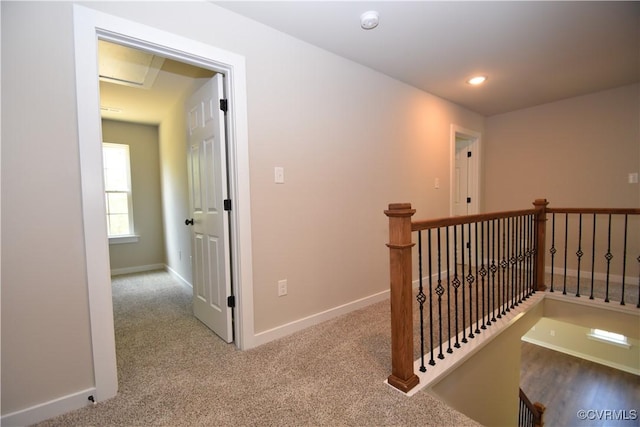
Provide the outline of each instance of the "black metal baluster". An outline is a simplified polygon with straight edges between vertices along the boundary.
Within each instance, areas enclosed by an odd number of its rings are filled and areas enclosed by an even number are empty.
[[[490,268],[491,274],[491,303],[489,309],[491,313],[491,319],[487,321],[487,325],[491,325],[491,322],[496,322],[496,295],[495,278],[498,268],[496,265],[496,220],[494,219],[492,220],[491,247],[491,264]]]
[[[474,245],[475,249],[475,290],[476,296],[475,300],[476,310],[476,316],[475,320],[476,328],[474,332],[477,334],[480,333],[479,308],[479,298],[480,300],[479,291],[478,268],[478,226],[478,222],[474,223],[475,237]]]
[[[554,267],[555,255],[557,251],[555,247],[555,213],[552,213],[552,241],[550,250],[551,256],[551,275],[550,292],[553,293],[554,291]]]
[[[437,228],[437,262],[438,268],[437,272],[438,276],[438,283],[436,289],[436,293],[438,296],[438,311],[439,333],[439,352],[438,359],[444,359],[444,356],[442,352],[443,343],[442,334],[442,295],[444,294],[445,290],[442,284],[441,253],[441,228]]]
[[[528,273],[527,282],[527,297],[532,296],[533,286],[533,271],[534,267],[533,258],[533,247],[534,243],[533,224],[533,217],[534,216],[530,215],[527,223],[528,227],[527,234],[528,232],[527,245],[527,269]]]
[[[613,259],[613,255],[611,252],[611,234],[612,216],[610,213],[608,216],[608,233],[607,237],[608,241],[607,246],[607,253],[605,254],[605,258],[607,261],[607,267],[605,283],[606,284],[605,289],[605,302],[609,302],[609,297],[608,299],[609,291],[610,267],[611,260]]]
[[[528,217],[524,215],[521,219],[521,234],[522,232],[521,241],[522,239],[520,255],[522,259],[521,264],[521,288],[519,292],[519,302],[523,302],[528,297],[527,293],[528,285],[528,244],[529,240],[528,229]]]
[[[458,290],[461,284],[461,283],[458,277],[458,272],[457,255],[458,251],[457,244],[457,226],[454,226],[454,263],[455,267],[454,280],[453,285],[455,289],[455,348],[460,348],[460,345],[458,336],[459,332],[458,313]],[[464,321],[464,285],[462,289],[463,295],[462,294],[463,301],[463,323]],[[462,258],[464,258],[464,249],[461,249]],[[466,339],[463,338],[462,342],[466,342]],[[462,262],[464,266],[464,259]],[[463,330],[464,332],[464,325]]]
[[[426,301],[426,297],[423,291],[423,272],[422,239],[422,231],[418,231],[418,258],[419,280],[419,291],[416,298],[419,304],[420,337],[420,351],[421,365],[419,369],[422,372],[426,372],[426,368],[424,362],[424,302]]]
[[[524,257],[525,233],[524,231],[525,227],[524,221],[524,217],[520,216],[517,221],[518,223],[518,235],[519,239],[517,259],[518,261],[519,270],[518,274],[519,280],[517,288],[517,301],[516,306],[523,302],[524,279],[525,281],[524,274],[525,274],[524,263],[525,258]]]
[[[467,244],[468,252],[468,270],[467,281],[469,288],[469,335],[468,333],[469,338],[474,338],[473,328],[472,324],[473,320],[473,292],[472,294],[474,278],[472,274],[472,257],[471,226],[471,222],[468,225],[468,240]]]
[[[434,359],[433,326],[433,283],[432,260],[432,229],[428,229],[428,247],[429,269],[429,318],[430,340],[430,359],[429,364],[433,366],[435,363]]]
[[[509,282],[507,285],[507,311],[511,311],[513,307],[514,290],[514,286],[516,282],[515,275],[515,267],[516,259],[514,254],[515,248],[515,223],[514,225],[515,218],[509,218],[507,221],[507,252],[509,255],[509,265],[507,271],[507,277],[509,278]]]
[[[447,306],[448,328],[448,347],[447,352],[452,353],[453,351],[451,347],[451,294],[450,290],[451,286],[450,271],[450,262],[449,227],[446,227],[446,238],[447,260]],[[455,238],[454,240],[454,253],[455,251]],[[455,231],[455,225],[454,227],[454,233]]]
[[[538,241],[536,235],[536,215],[531,215],[531,269],[531,294],[533,295],[536,291],[537,283],[535,282],[536,272],[536,255],[538,252],[538,247],[537,245]],[[553,272],[550,273],[553,274]]]
[[[486,329],[485,314],[487,312],[487,320],[489,319],[488,304],[489,293],[487,290],[488,285],[488,281],[485,280],[487,275],[487,269],[485,263],[485,244],[489,245],[488,244],[488,240],[489,239],[485,240],[485,226],[486,224],[487,231],[486,235],[488,239],[488,231],[489,221],[481,222],[481,246],[480,244],[481,251],[481,259],[482,265],[480,271],[481,278],[482,302],[482,311],[481,309],[482,317],[482,324],[481,329]],[[487,257],[488,255],[488,245],[487,247]]]
[[[621,305],[625,305],[624,294],[625,296],[625,290],[626,268],[627,246],[628,222],[628,215],[625,213],[624,233],[623,254],[622,284],[621,295]]]
[[[595,271],[595,257],[596,235],[596,215],[594,212],[593,217],[593,224],[592,247],[592,257],[591,261],[592,265],[591,272],[591,284],[590,299],[594,299],[594,293]]]
[[[507,265],[505,258],[505,251],[506,247],[504,225],[504,219],[500,219],[498,223],[498,238],[502,237],[502,250],[500,262],[501,273],[499,277],[500,281],[498,288],[498,298],[499,302],[498,313],[497,317],[501,318],[503,314],[505,314],[503,302],[504,293],[505,273]],[[501,229],[502,227],[502,234],[500,234]],[[500,254],[500,247],[499,250],[499,256]]]
[[[635,259],[638,261],[638,303],[637,307],[640,308],[640,255],[637,256],[639,257]]]
[[[518,241],[517,218],[513,217],[511,221],[512,223],[511,239],[512,241],[511,257],[510,261],[512,281],[511,279],[511,299],[510,308],[514,308],[517,304],[516,286],[518,278],[517,277],[517,259]]]
[[[578,259],[577,274],[577,280],[576,297],[580,297],[580,289],[581,267],[581,259],[584,254],[581,244],[582,240],[582,213],[580,213],[579,216],[578,245],[578,249],[576,255]]]
[[[565,234],[564,243],[565,241],[564,250],[564,276],[563,291],[563,295],[567,294],[566,290],[567,282],[567,267],[568,245],[568,213],[566,213],[565,216]]]

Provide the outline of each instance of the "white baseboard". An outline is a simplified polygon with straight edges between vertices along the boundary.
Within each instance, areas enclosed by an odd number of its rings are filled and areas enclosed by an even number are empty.
[[[613,368],[637,375],[640,375],[640,370],[627,366],[579,352],[574,351],[563,347],[558,346],[524,336],[520,339],[523,341],[553,350],[576,357]]]
[[[151,265],[146,265],[130,267],[125,268],[113,269],[111,271],[111,276],[115,276],[119,275],[135,273],[148,271],[159,270],[165,270],[165,264],[149,264]]]
[[[95,388],[90,388],[85,390],[81,391],[46,402],[21,410],[10,413],[2,416],[0,420],[0,424],[4,427],[25,426],[34,424],[66,413],[92,404],[88,399],[91,395],[95,396]]]
[[[258,346],[280,338],[284,337],[312,326],[359,309],[384,300],[389,298],[389,290],[386,290],[330,309],[298,320],[286,324],[272,329],[255,334],[254,339],[254,346]]]
[[[625,286],[638,286],[638,277],[625,276]],[[609,279],[610,283],[621,284],[623,276],[621,275],[610,274]],[[606,273],[594,272],[594,279],[600,281],[606,281]],[[563,276],[565,273],[564,267],[553,267],[553,275],[559,275]],[[574,269],[567,269],[566,272],[567,277],[572,277],[574,278],[578,276],[578,270]],[[580,277],[586,279],[591,280],[591,271],[584,271],[580,270]],[[545,272],[550,274],[552,270],[550,266],[545,266]]]
[[[174,269],[167,265],[165,265],[165,268],[173,277],[184,285],[190,288],[193,288],[193,285],[190,283],[176,271]]]

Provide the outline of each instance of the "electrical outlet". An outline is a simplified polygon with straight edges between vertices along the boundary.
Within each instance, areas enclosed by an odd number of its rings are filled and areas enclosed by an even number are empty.
[[[550,336],[555,336],[555,330],[550,330]]]
[[[284,280],[279,280],[278,283],[278,295],[279,297],[287,295],[287,281],[286,279]]]

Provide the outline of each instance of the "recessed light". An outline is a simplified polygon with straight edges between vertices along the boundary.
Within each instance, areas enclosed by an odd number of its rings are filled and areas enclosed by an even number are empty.
[[[367,11],[362,14],[360,18],[361,20],[361,28],[368,30],[373,29],[377,27],[379,23],[379,13],[376,11]]]
[[[475,76],[467,80],[467,83],[473,85],[479,85],[483,83],[487,80],[487,77],[485,76]]]

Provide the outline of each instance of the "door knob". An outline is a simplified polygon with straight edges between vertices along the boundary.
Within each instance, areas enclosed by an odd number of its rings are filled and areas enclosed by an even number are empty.
[[[185,225],[193,225],[194,223],[194,222],[193,218],[189,219],[186,219],[185,221]]]

